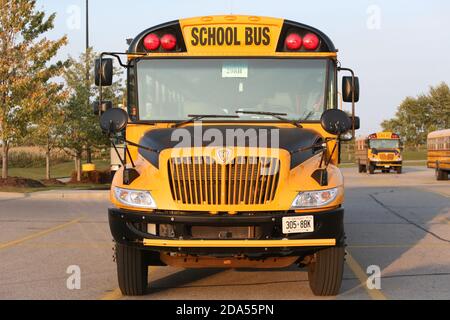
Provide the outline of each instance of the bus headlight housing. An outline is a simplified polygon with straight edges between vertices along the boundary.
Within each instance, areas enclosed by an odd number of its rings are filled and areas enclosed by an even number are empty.
[[[120,187],[115,187],[114,192],[116,199],[121,203],[125,205],[135,207],[142,208],[157,209],[156,203],[153,198],[150,192],[148,191],[137,190],[118,188]]]
[[[314,208],[326,206],[330,203],[335,200],[338,194],[338,188],[332,188],[332,189],[313,191],[300,192],[294,200],[292,204],[291,209]]]

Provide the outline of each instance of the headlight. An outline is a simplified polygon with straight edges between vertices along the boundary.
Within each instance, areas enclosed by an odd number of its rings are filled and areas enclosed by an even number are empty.
[[[134,190],[115,187],[114,191],[116,199],[123,204],[130,206],[142,208],[149,208],[153,209],[157,208],[156,204],[149,191]]]
[[[291,209],[310,208],[317,207],[321,207],[325,206],[335,200],[338,193],[338,188],[333,188],[325,190],[317,191],[313,191],[301,192],[297,195],[292,204]]]

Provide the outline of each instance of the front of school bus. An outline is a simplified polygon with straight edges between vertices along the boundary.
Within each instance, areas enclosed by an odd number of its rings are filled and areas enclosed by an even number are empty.
[[[118,121],[116,107],[103,114],[101,121],[104,131],[125,131],[127,150],[120,169],[115,174],[111,189],[111,198],[114,208],[109,209],[110,227],[115,240],[119,285],[124,294],[135,295],[144,293],[147,283],[147,266],[152,265],[168,265],[188,268],[203,267],[247,267],[264,268],[285,267],[295,263],[308,267],[311,289],[318,295],[336,295],[341,283],[344,253],[343,203],[344,199],[343,177],[338,167],[340,134],[357,129],[356,119],[337,109],[337,77],[339,69],[334,45],[326,35],[312,27],[281,19],[234,15],[195,18],[170,22],[144,31],[133,40],[127,54],[128,92],[128,119]],[[357,77],[344,77],[344,101],[358,101]],[[103,78],[106,67],[101,67],[98,72],[105,83]]]
[[[394,170],[398,173],[402,173],[402,166],[403,162],[401,150],[401,140],[398,134],[390,132],[380,132],[369,135],[368,140],[368,154],[367,154],[369,165],[368,169],[369,173],[373,174],[375,170],[380,170],[383,172],[389,172],[390,170]]]

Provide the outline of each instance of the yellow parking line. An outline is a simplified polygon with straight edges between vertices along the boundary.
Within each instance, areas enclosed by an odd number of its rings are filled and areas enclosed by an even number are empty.
[[[19,239],[4,243],[0,243],[0,250],[3,249],[11,247],[36,238],[39,237],[46,235],[50,233],[67,227],[74,224],[78,223],[82,218],[82,217],[75,219],[63,224],[58,225],[54,227],[38,232]]]
[[[99,299],[101,300],[118,300],[122,298],[123,297],[119,288],[117,288],[112,291],[106,294]]]
[[[361,284],[362,287],[364,287],[370,297],[375,300],[387,300],[386,296],[379,290],[377,289],[369,289],[366,284],[368,278],[366,274],[362,268],[357,262],[351,255],[347,250],[346,261],[347,265],[349,266],[352,271],[359,280]]]

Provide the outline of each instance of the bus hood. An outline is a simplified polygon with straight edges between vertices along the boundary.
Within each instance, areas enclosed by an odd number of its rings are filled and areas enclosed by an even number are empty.
[[[305,151],[297,152],[297,150],[308,147],[321,141],[322,137],[314,130],[302,128],[280,128],[273,126],[223,125],[225,126],[209,125],[205,125],[201,126],[196,125],[180,128],[167,128],[151,130],[144,134],[139,143],[140,145],[157,151],[151,151],[140,148],[139,154],[157,168],[159,168],[159,155],[161,151],[174,148],[211,147],[244,147],[277,148],[287,150],[291,155],[291,161],[290,165],[291,169],[297,166],[310,158],[319,152],[317,149],[310,149]]]

